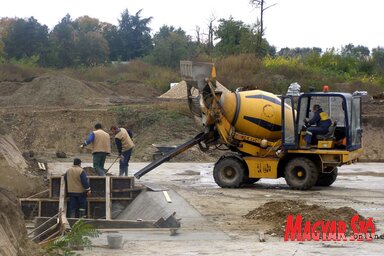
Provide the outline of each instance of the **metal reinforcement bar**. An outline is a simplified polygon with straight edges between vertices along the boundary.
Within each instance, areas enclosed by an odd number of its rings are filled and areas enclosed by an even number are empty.
[[[161,158],[154,161],[149,164],[142,169],[135,173],[134,176],[138,179],[142,178],[141,177],[157,167],[163,163],[170,160],[171,159],[176,156],[195,145],[202,141],[206,138],[206,134],[204,133],[200,133],[190,140],[170,151]]]

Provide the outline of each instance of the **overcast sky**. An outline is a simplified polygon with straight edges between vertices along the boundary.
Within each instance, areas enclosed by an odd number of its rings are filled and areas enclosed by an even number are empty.
[[[276,4],[265,12],[264,24],[266,29],[265,36],[269,43],[279,48],[284,47],[319,47],[324,50],[332,47],[339,48],[350,43],[366,46],[371,49],[380,46],[384,46],[383,28],[384,24],[384,1],[379,0],[266,0],[267,5]],[[249,0],[114,0],[107,1],[93,0],[8,0],[0,6],[0,17],[14,17],[23,18],[32,16],[42,24],[47,25],[51,30],[68,12],[73,20],[80,16],[87,15],[94,18],[117,25],[123,11],[127,8],[131,16],[143,8],[141,18],[154,17],[150,25],[154,33],[163,25],[171,25],[181,28],[191,35],[195,35],[195,27],[199,26],[202,32],[207,32],[207,25],[210,17],[229,19],[231,14],[235,20],[240,20],[247,24],[255,23],[259,13],[249,4]]]

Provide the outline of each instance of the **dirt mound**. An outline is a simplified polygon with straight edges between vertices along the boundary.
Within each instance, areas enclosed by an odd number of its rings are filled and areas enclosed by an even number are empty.
[[[174,86],[169,90],[165,93],[158,97],[163,98],[184,99],[188,98],[187,97],[187,85],[185,81],[181,81],[181,82]],[[216,87],[217,85],[216,91],[226,92],[230,91],[228,89],[218,82],[216,82]],[[198,96],[198,91],[197,89],[191,94],[194,96]]]
[[[24,85],[24,83],[20,82],[0,82],[0,96],[9,96],[13,94],[13,93]]]
[[[76,80],[64,75],[48,75],[50,74],[35,78],[32,82],[26,83],[9,96],[4,98],[2,105],[23,106],[74,106],[95,105],[105,100],[99,92],[91,88],[86,84],[80,81]]]
[[[27,232],[25,226],[23,215],[17,198],[10,192],[0,187],[0,255],[9,256],[14,255],[25,256],[39,255],[43,255],[38,249],[36,245],[27,238]]]
[[[328,221],[326,220],[333,221],[331,220],[344,221],[348,225],[352,217],[358,213],[357,211],[349,207],[343,207],[334,209],[314,204],[315,205],[309,205],[301,201],[286,200],[284,201],[273,201],[265,203],[264,205],[251,211],[247,214],[243,216],[247,219],[261,220],[270,224],[271,228],[267,233],[271,234],[274,233],[280,236],[284,236],[286,223],[286,219],[288,215],[302,215],[302,224],[309,220],[312,224],[320,220]],[[365,219],[361,215],[359,219]],[[350,231],[349,226],[346,231]]]

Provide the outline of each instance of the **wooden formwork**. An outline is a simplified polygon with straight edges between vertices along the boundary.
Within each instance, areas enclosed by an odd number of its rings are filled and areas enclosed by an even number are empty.
[[[113,214],[112,210],[115,206],[124,207],[128,206],[133,199],[138,195],[141,190],[134,187],[134,177],[106,176],[88,176],[89,181],[92,193],[90,197],[87,198],[87,214],[89,218],[96,219],[104,219],[109,220],[113,219]],[[38,198],[30,199],[28,198],[20,199],[22,211],[23,211],[25,219],[32,219],[36,217],[51,217],[58,213],[60,208],[65,209],[68,198],[62,196],[60,190],[64,190],[61,186],[61,182],[62,176],[52,176],[49,180],[49,198]],[[61,202],[62,206],[60,205],[60,197],[63,197]]]

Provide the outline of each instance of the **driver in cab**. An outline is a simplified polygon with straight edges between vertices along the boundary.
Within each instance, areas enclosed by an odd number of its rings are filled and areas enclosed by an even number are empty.
[[[328,132],[330,126],[331,126],[332,122],[327,113],[323,111],[320,105],[316,104],[315,104],[312,109],[314,114],[312,118],[308,121],[307,119],[304,119],[304,126],[307,130],[304,139],[306,143],[305,149],[309,149],[311,148],[311,144],[312,136],[320,135],[325,134]],[[312,126],[312,125],[316,125],[317,126]]]

